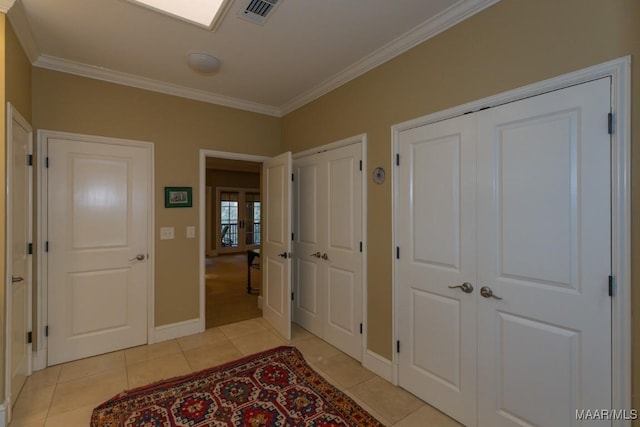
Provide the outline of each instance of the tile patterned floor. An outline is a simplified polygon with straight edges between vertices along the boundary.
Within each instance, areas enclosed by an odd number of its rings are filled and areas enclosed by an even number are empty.
[[[409,427],[426,426],[441,427],[460,426],[456,422],[405,391],[394,386],[361,366],[358,362],[294,324],[292,341],[286,343],[263,319],[259,318],[209,329],[203,333],[151,345],[147,345],[55,366],[34,373],[28,380],[14,407],[13,420],[9,427],[75,427],[88,426],[93,408],[119,392],[165,378],[185,374],[230,361],[243,356],[281,345],[293,345],[301,351],[309,364],[325,378],[347,394],[387,426]]]

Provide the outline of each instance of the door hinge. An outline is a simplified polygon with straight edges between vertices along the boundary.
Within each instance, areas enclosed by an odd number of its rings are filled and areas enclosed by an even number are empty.
[[[294,174],[291,175],[292,181],[293,183],[294,180]]]
[[[27,344],[31,344],[32,342],[32,331],[28,331],[30,332],[27,332]]]
[[[291,295],[291,299],[293,302],[294,298],[294,292],[292,292]]]
[[[49,157],[46,157],[45,160],[45,167],[48,168],[49,168]]]
[[[613,276],[610,275],[608,281],[608,293],[610,297],[614,296],[615,292],[615,285]]]
[[[28,243],[27,251],[29,255],[32,255],[33,253],[33,245],[32,243]]]
[[[45,252],[49,252],[49,243],[47,240],[45,243]]]
[[[47,324],[45,327],[45,337],[48,337],[49,335],[49,327]]]
[[[398,152],[396,155],[396,165],[399,166],[400,164],[400,156]]]
[[[400,257],[400,248],[398,247],[396,247],[396,258],[399,259]]]
[[[363,252],[363,244],[361,240],[359,243],[359,251],[362,252]]]
[[[359,162],[359,170],[362,171],[363,169],[363,162],[361,159]]]
[[[361,322],[359,325],[360,334],[363,334],[363,325]]]
[[[34,155],[31,154],[27,155],[27,162],[28,166],[32,166],[33,164],[33,156]]]
[[[613,133],[613,115],[612,113],[608,113],[608,119],[607,117],[608,125],[608,134],[612,135]]]
[[[396,345],[396,352],[399,353],[400,351],[400,342],[401,341],[397,340]]]
[[[293,232],[291,235],[291,240],[294,241],[294,236],[295,236]]]

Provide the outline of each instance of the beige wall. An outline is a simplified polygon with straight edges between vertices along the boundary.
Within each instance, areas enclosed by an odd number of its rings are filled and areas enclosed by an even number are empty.
[[[156,232],[155,255],[155,310],[156,326],[198,318],[198,239],[185,239],[185,227],[191,225],[198,226],[199,199],[199,148],[271,156],[281,152],[281,119],[180,98],[42,69],[33,68],[33,128],[149,141],[155,145],[155,222]],[[194,203],[191,209],[164,209],[163,190],[165,186],[193,186]],[[176,226],[176,239],[159,241],[159,227]]]
[[[30,123],[32,115],[31,106],[31,72],[32,66],[21,45],[8,19],[5,33],[6,59],[6,100],[12,103],[15,109]]]
[[[284,117],[283,126],[284,150],[299,151],[361,133],[367,133],[369,174],[377,165],[392,171],[390,127],[394,124],[626,55],[633,55],[633,129],[639,129],[640,85],[640,2],[636,0],[505,0],[315,101]],[[391,190],[392,180],[388,179],[383,185],[370,185],[368,192],[368,348],[388,359],[392,356],[392,327]],[[633,290],[640,284],[640,206],[640,173],[640,149],[633,149],[632,158],[633,235],[632,240]],[[640,318],[634,311],[634,366],[640,366]],[[640,391],[640,369],[634,369],[634,394]],[[633,309],[640,307],[640,292],[633,292]],[[640,143],[638,132],[633,132],[632,147],[637,148]],[[635,407],[640,407],[640,400],[635,398]]]

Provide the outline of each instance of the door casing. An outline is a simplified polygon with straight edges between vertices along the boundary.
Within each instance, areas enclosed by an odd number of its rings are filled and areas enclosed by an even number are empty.
[[[7,420],[10,421],[13,402],[9,399],[15,397],[11,395],[12,383],[11,363],[12,347],[12,314],[13,310],[12,285],[12,244],[12,209],[6,208],[6,241],[10,243],[6,245],[6,275],[5,279],[6,301],[5,360],[5,388]],[[7,193],[7,202],[9,202],[12,188],[12,169],[10,168],[13,148],[13,120],[17,121],[28,133],[27,151],[33,155],[32,129],[30,125],[11,103],[7,103],[7,173],[6,177]],[[32,328],[32,257],[28,256],[26,283],[27,296],[27,322],[26,327],[30,332]],[[33,243],[32,227],[33,213],[33,175],[31,174],[27,185],[29,190],[25,196],[28,200],[28,239]],[[32,368],[32,359],[27,356],[27,375],[31,374]],[[27,344],[27,355],[31,352],[32,344]]]
[[[614,296],[612,302],[612,408],[631,408],[631,287],[630,274],[631,270],[630,245],[631,198],[630,191],[630,122],[631,57],[627,56],[621,58],[536,83],[405,122],[392,126],[392,135],[391,154],[394,159],[399,149],[399,135],[401,131],[462,115],[468,112],[499,105],[571,86],[604,77],[610,77],[612,82],[613,132],[611,136],[612,164],[611,214],[612,226],[612,269],[615,286]],[[392,383],[398,384],[398,357],[395,347],[398,334],[397,328],[398,320],[396,265],[393,261],[393,339],[391,343],[393,357],[391,369]],[[398,169],[394,167],[393,180],[392,205],[393,241],[391,257],[395,260],[395,251],[398,235],[397,225],[400,218],[396,209],[398,194]],[[630,425],[628,420],[613,421],[614,426]]]
[[[203,255],[199,257],[199,330],[203,332],[206,328],[205,324],[206,318],[206,310],[205,306],[206,300],[205,272],[205,268],[206,240],[206,169],[207,171],[206,162],[207,157],[212,157],[224,159],[249,161],[259,163],[263,162],[270,157],[231,152],[204,149],[200,149],[199,154],[199,210],[199,253]],[[260,306],[261,297],[259,297],[259,304]]]
[[[154,153],[154,144],[150,142],[55,131],[45,130],[37,130],[37,151],[38,179],[37,196],[38,203],[37,222],[36,226],[38,239],[37,250],[38,257],[37,264],[37,299],[35,307],[37,319],[36,324],[37,329],[36,340],[38,350],[33,355],[33,370],[40,370],[47,367],[47,344],[46,329],[48,321],[48,276],[47,272],[48,262],[45,239],[48,234],[47,229],[48,211],[47,207],[48,187],[48,180],[46,171],[47,147],[48,138],[56,138],[99,143],[141,147],[146,149],[149,157],[149,182],[151,188],[155,188]],[[155,314],[154,309],[155,291],[154,287],[155,279],[154,273],[155,247],[154,231],[155,227],[155,201],[154,192],[150,193],[148,201],[148,226],[147,241],[148,255],[147,266],[148,270],[147,297],[147,340],[149,345],[155,342]]]

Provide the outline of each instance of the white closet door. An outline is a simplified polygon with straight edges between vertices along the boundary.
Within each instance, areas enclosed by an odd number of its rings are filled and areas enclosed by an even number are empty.
[[[325,170],[322,186],[326,195],[326,202],[320,205],[325,220],[323,257],[322,261],[325,265],[324,294],[322,299],[326,301],[326,309],[324,317],[324,339],[357,360],[362,359],[362,336],[360,332],[360,326],[362,319],[362,254],[359,249],[362,238],[362,180],[359,165],[361,158],[361,144],[354,144],[325,152]]]
[[[398,336],[401,348],[399,355],[399,382],[401,386],[468,426],[474,426],[476,422],[476,288],[467,294],[461,287],[466,282],[475,287],[476,261],[476,116],[467,115],[401,132],[399,141],[401,164],[398,180],[398,241],[401,255],[397,265],[396,284],[398,288]]]
[[[362,336],[360,329],[362,318],[362,253],[359,245],[362,240],[362,173],[359,169],[362,148],[362,144],[354,144],[296,159],[294,188],[295,210],[294,254],[295,264],[294,280],[295,284],[294,314],[295,322],[359,361],[362,357]]]
[[[611,272],[610,225],[610,140],[606,126],[610,105],[610,80],[603,79],[483,111],[478,114],[478,288],[487,286],[500,299],[478,296],[478,374],[479,424],[483,426],[576,426],[575,409],[611,408],[611,302],[608,292],[608,279]],[[589,425],[611,425],[595,421]]]
[[[322,231],[326,226],[326,219],[322,213],[320,207],[326,197],[326,189],[321,186],[321,176],[324,172],[324,157],[321,153],[313,156],[307,156],[296,160],[294,168],[294,240],[294,308],[293,313],[295,322],[307,330],[318,336],[322,337],[322,303],[320,299],[320,283],[324,282],[320,275],[324,265],[320,250],[323,245],[324,236]]]

